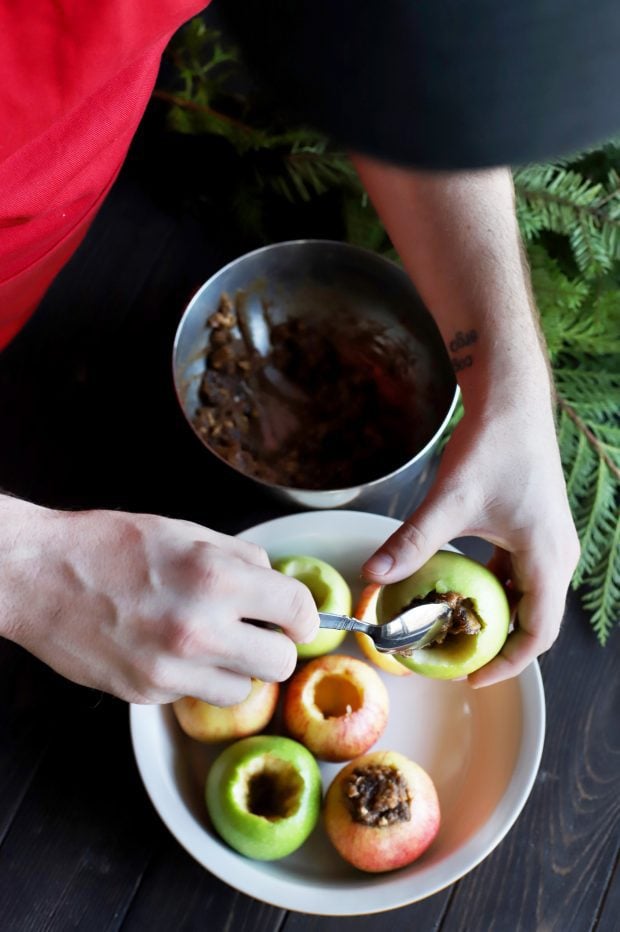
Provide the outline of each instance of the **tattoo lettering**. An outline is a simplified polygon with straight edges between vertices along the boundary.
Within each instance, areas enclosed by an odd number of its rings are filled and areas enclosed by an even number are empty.
[[[452,354],[456,354],[461,350],[477,342],[478,336],[477,331],[473,329],[466,332],[458,331],[449,344],[449,349]],[[469,353],[463,356],[451,355],[451,361],[454,371],[458,372],[473,365],[473,355]]]

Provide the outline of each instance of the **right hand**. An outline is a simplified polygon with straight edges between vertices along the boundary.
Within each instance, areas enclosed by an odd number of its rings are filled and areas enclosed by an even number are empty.
[[[0,631],[72,681],[109,692],[124,700],[137,703],[167,703],[187,694],[217,705],[237,704],[248,695],[253,677],[269,681],[285,681],[293,672],[297,658],[295,642],[311,641],[318,631],[318,616],[312,596],[303,584],[271,569],[267,555],[260,547],[189,522],[150,515],[107,511],[59,512],[2,496],[0,508]],[[283,630],[263,629],[243,621],[247,617],[274,624]]]

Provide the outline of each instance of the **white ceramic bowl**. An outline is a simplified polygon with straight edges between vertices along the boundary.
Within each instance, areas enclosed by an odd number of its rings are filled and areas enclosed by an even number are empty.
[[[515,822],[531,790],[539,765],[544,738],[545,712],[542,679],[536,662],[516,678],[486,689],[473,690],[464,682],[441,682],[417,676],[397,677],[381,673],[389,691],[391,708],[387,730],[373,749],[396,749],[421,764],[435,780],[442,811],[442,827],[433,844],[417,862],[398,871],[375,875],[362,873],[347,865],[331,846],[320,824],[300,850],[280,861],[258,862],[242,857],[220,840],[208,822],[202,792],[210,762],[219,751],[186,738],[177,725],[170,707],[132,706],[130,712],[132,741],[141,777],[155,808],[173,835],[199,863],[230,885],[251,896],[282,908],[323,915],[359,915],[397,908],[433,894],[468,873],[496,847]],[[395,530],[399,522],[383,516],[351,511],[325,511],[292,515],[259,525],[239,535],[265,547],[273,558],[294,553],[316,555],[333,564],[345,575],[357,596],[360,590],[359,567],[375,548]],[[343,765],[321,763],[324,788]],[[338,652],[360,656],[353,639],[345,642]]]

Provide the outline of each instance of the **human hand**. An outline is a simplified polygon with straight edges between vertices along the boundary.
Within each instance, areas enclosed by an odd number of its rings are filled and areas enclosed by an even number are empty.
[[[266,553],[259,547],[188,522],[149,515],[106,511],[56,512],[13,499],[1,498],[0,575],[1,633],[15,641],[69,679],[136,703],[166,703],[186,694],[220,706],[241,702],[250,691],[250,677],[282,682],[293,672],[297,659],[294,641],[307,642],[317,634],[318,616],[310,591],[296,580],[272,570]],[[242,621],[248,617],[278,625],[282,631],[260,628]]]
[[[434,485],[421,506],[364,565],[364,576],[381,584],[401,580],[416,570],[450,539],[467,535],[479,536],[497,546],[490,566],[503,582],[511,580],[511,599],[516,609],[516,624],[498,657],[467,678],[473,687],[487,686],[516,675],[555,641],[559,630],[568,587],[579,557],[579,543],[568,504],[553,422],[548,405],[528,406],[522,397],[517,404],[502,403],[489,410],[466,413],[446,446]],[[393,564],[380,573],[379,559]]]

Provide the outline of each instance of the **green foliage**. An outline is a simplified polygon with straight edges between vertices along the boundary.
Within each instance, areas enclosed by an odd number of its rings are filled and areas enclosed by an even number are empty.
[[[595,182],[574,169],[560,164],[542,166],[529,166],[515,171],[514,178],[517,201],[517,214],[524,240],[534,243],[541,233],[548,231],[568,237],[573,258],[580,273],[586,279],[595,279],[612,270],[615,262],[620,258],[620,188],[617,173],[611,168],[606,183]]]
[[[170,48],[170,55],[176,67],[178,81],[173,93],[160,91],[158,95],[172,103],[168,116],[170,128],[185,133],[223,136],[240,157],[269,153],[274,157],[268,161],[260,159],[261,171],[254,172],[255,196],[270,188],[290,201],[307,201],[347,182],[355,183],[355,173],[348,159],[343,154],[333,150],[324,136],[307,127],[290,127],[269,108],[244,71],[235,49],[223,44],[221,34],[207,27],[201,17],[191,21],[177,36]]]
[[[517,214],[531,268],[532,284],[553,368],[558,404],[558,438],[571,506],[583,551],[572,585],[582,590],[582,598],[600,642],[604,644],[620,613],[620,335],[620,141],[609,142],[553,164],[524,166],[514,172]],[[169,126],[178,132],[222,137],[240,161],[239,186],[233,204],[240,225],[265,236],[266,198],[275,195],[291,203],[308,204],[327,193],[336,195],[343,233],[350,242],[397,258],[381,223],[364,192],[348,159],[315,129],[291,125],[263,101],[242,68],[236,52],[199,18],[192,21],[178,36],[170,51],[177,71],[173,90],[155,92],[170,103]]]

